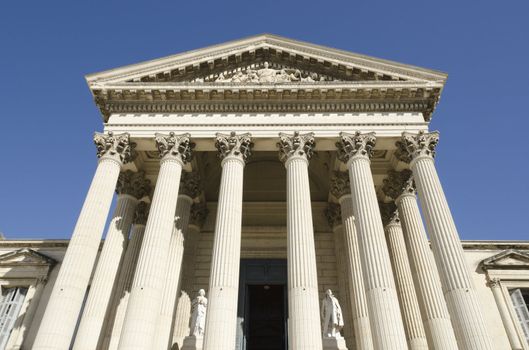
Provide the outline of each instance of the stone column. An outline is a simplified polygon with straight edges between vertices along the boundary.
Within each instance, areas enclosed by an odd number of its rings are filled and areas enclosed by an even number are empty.
[[[351,315],[353,324],[355,344],[357,350],[373,350],[373,345],[364,284],[364,279],[362,270],[357,232],[354,219],[349,176],[346,172],[335,172],[334,176],[331,180],[330,185],[330,191],[333,196],[339,200],[343,225],[344,250],[348,274]]]
[[[102,250],[96,267],[75,340],[73,350],[91,350],[97,348],[113,288],[127,243],[134,213],[138,200],[150,192],[150,182],[144,178],[144,172],[136,173],[128,170],[121,173],[118,179],[116,191],[118,195],[117,203],[107,232]]]
[[[130,142],[128,133],[114,135],[116,134],[110,133],[106,134],[95,133],[94,140],[97,147],[97,154],[100,159],[95,173],[65,255],[32,349],[58,349],[68,349],[74,332],[98,250],[101,242],[101,238],[122,164],[126,163],[132,160],[135,154],[134,149],[135,144]]]
[[[178,349],[182,348],[184,338],[190,334],[189,323],[191,312],[191,296],[194,286],[195,258],[195,251],[199,233],[202,226],[208,214],[208,210],[205,202],[192,204],[189,224],[184,246],[184,250],[183,267],[180,294],[178,301],[175,315],[172,345],[178,344]]]
[[[296,132],[292,135],[281,133],[278,145],[280,149],[280,158],[285,164],[287,175],[287,258],[288,280],[289,332],[289,347],[293,350],[322,350],[322,329],[321,329],[315,248],[310,193],[308,169],[309,160],[312,156],[315,145],[313,133],[301,134]]]
[[[208,305],[204,338],[204,350],[234,349],[235,345],[239,276],[242,215],[243,185],[243,177],[245,162],[251,154],[252,143],[250,134],[237,135],[233,132],[229,135],[217,134],[215,146],[220,152],[222,171],[214,236],[210,281],[209,284]]]
[[[332,202],[330,202],[324,212],[328,222],[333,231],[334,249],[336,257],[336,264],[338,285],[339,291],[334,293],[337,298],[342,304],[342,309],[344,325],[342,332],[347,344],[351,344],[355,343],[355,335],[353,329],[353,324],[350,313],[351,309],[348,285],[348,278],[347,263],[344,242],[344,236],[340,205]]]
[[[397,206],[402,227],[409,260],[416,288],[417,295],[427,337],[431,350],[457,350],[458,347],[443,294],[438,272],[432,254],[420,213],[415,194],[415,186],[411,175],[411,171],[406,169],[400,172],[390,171],[388,178],[384,180],[383,191],[386,195],[394,199]]]
[[[191,160],[193,144],[189,140],[190,134],[177,135],[171,133],[168,135],[156,134],[155,140],[161,157],[159,173],[146,226],[143,240],[139,255],[119,344],[118,349],[141,349],[148,350],[152,349],[158,316],[161,305],[165,274],[165,267],[167,263],[170,243],[179,189],[180,178],[183,165]]]
[[[173,326],[173,319],[178,291],[181,278],[182,263],[184,252],[184,241],[187,235],[191,206],[194,200],[200,193],[200,181],[197,172],[184,172],[182,177],[177,204],[174,226],[169,246],[169,258],[166,267],[166,274],[160,313],[158,321],[153,349],[168,349],[170,344],[171,333]]]
[[[370,167],[370,160],[376,140],[374,133],[361,134],[358,132],[353,134],[340,133],[341,141],[336,145],[339,147],[338,158],[348,165],[353,205],[353,213],[356,220],[359,237],[360,254],[362,263],[372,336],[375,349],[407,349],[406,338],[400,312],[398,299],[379,209],[372,175]]]
[[[505,329],[511,346],[513,350],[522,350],[523,348],[514,323],[508,308],[502,289],[501,284],[501,280],[498,278],[489,279],[489,285],[492,291]]]
[[[104,342],[103,349],[117,350],[119,341],[127,307],[134,275],[136,268],[138,257],[142,242],[149,211],[149,204],[144,201],[140,201],[136,207],[130,238],[128,243],[120,272],[120,275],[114,293],[113,303],[107,315],[110,319],[107,329],[108,333]]]
[[[400,160],[409,162],[417,188],[425,219],[427,228],[431,238],[432,248],[439,272],[445,297],[452,321],[457,340],[460,348],[465,350],[478,349],[483,350],[492,349],[490,335],[485,326],[478,298],[469,271],[457,230],[436,171],[433,159],[438,141],[438,132],[427,133],[421,132],[417,134],[403,133],[402,140],[397,143],[399,150],[398,155]]]
[[[428,350],[428,346],[425,332],[422,320],[410,266],[402,229],[396,206],[393,202],[388,203],[381,203],[380,205],[390,256],[392,263],[402,315],[406,336],[410,350]]]

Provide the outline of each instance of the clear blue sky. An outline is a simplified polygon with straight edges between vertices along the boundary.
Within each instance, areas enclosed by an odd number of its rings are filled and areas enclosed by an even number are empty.
[[[9,238],[66,238],[70,236],[96,166],[95,148],[92,143],[92,132],[102,130],[102,123],[83,77],[87,74],[260,33],[267,32],[373,56],[449,72],[448,81],[431,126],[441,132],[437,161],[437,167],[461,236],[465,239],[528,239],[529,189],[528,103],[529,97],[529,6],[527,1],[281,1],[238,2],[222,1],[108,1],[8,1],[3,3],[0,12],[0,108],[2,160],[0,166],[0,230]]]

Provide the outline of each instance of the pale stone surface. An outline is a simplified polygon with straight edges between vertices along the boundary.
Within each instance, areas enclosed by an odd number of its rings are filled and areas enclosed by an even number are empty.
[[[357,350],[369,350],[373,349],[373,345],[364,284],[364,279],[362,270],[358,239],[358,234],[356,228],[353,212],[353,202],[351,196],[351,188],[349,179],[349,175],[345,172],[336,172],[331,180],[331,193],[340,201],[341,216],[343,224],[343,229],[345,250],[345,257],[347,261],[349,280],[349,287],[350,305],[352,313],[352,320],[354,327],[355,343]]]
[[[412,272],[409,263],[402,229],[395,203],[380,203],[382,215],[390,256],[392,263],[401,309],[406,336],[410,350],[427,350],[428,346],[412,276]]]
[[[348,166],[353,204],[353,211],[359,234],[360,253],[365,283],[366,294],[374,346],[375,349],[407,349],[406,338],[400,312],[398,299],[379,209],[370,167],[370,157],[373,151],[376,139],[372,133],[363,134],[357,133],[353,135],[342,133],[339,148],[339,158]]]
[[[127,307],[134,275],[136,269],[138,257],[142,242],[149,211],[149,205],[144,201],[140,201],[136,208],[133,221],[133,225],[120,272],[114,295],[114,299],[108,313],[109,321],[106,328],[107,332],[103,345],[103,349],[115,350],[118,346],[124,319]]]
[[[501,280],[498,278],[494,278],[489,281],[490,287],[492,291],[506,331],[510,344],[514,350],[519,350],[523,349],[521,342],[511,315],[510,315],[508,307],[504,296],[501,289]]]
[[[208,302],[203,289],[200,289],[196,298],[193,300],[190,319],[189,324],[190,331],[189,336],[203,337],[205,329],[205,322],[207,314],[207,304]]]
[[[143,172],[135,173],[129,170],[119,175],[116,191],[118,195],[116,207],[106,235],[102,251],[99,258],[76,336],[73,349],[78,350],[86,349],[90,350],[97,347],[101,335],[106,336],[102,330],[107,309],[110,303],[115,280],[121,265],[123,256],[128,242],[129,233],[138,200],[150,193],[150,183],[145,178]]]
[[[438,141],[438,132],[413,134],[404,133],[399,144],[401,160],[409,161],[424,214],[427,228],[431,238],[432,248],[439,272],[447,305],[450,313],[456,338],[461,349],[470,350],[483,350],[492,349],[491,341],[486,329],[474,285],[470,276],[457,230],[436,171],[433,159]]]
[[[161,157],[159,174],[154,193],[136,268],[118,349],[140,349],[147,350],[152,349],[156,327],[161,305],[165,273],[178,195],[182,166],[191,160],[194,144],[190,142],[188,134],[178,135],[171,133],[168,135],[156,134],[156,141]]]
[[[322,326],[322,331],[323,337],[332,338],[342,338],[341,333],[340,333],[344,325],[344,319],[342,311],[340,304],[338,300],[333,294],[332,290],[326,289],[326,294],[321,304],[321,313],[323,328]]]
[[[397,205],[405,242],[413,275],[426,333],[430,347],[437,350],[452,349],[458,349],[456,340],[443,294],[438,272],[436,267],[424,227],[416,198],[414,182],[408,169],[401,172],[390,171],[388,179],[384,181],[383,190],[385,194],[394,199]]]
[[[344,339],[342,338],[334,338],[324,337],[322,341],[323,346],[323,350],[347,350],[347,347]]]
[[[185,338],[183,343],[182,350],[202,350],[203,346],[204,338],[200,336],[189,336]]]
[[[129,134],[96,134],[94,138],[98,152],[99,162],[74,231],[60,271],[33,346],[34,349],[68,349],[73,335],[86,290],[96,257],[104,227],[122,164],[130,161],[134,156],[134,144],[129,141]]]
[[[212,350],[221,349],[231,349],[235,348],[237,310],[241,241],[243,180],[245,162],[251,154],[252,141],[249,134],[238,135],[232,133],[229,135],[217,134],[216,146],[222,159],[222,174],[219,195],[219,203],[216,219],[209,289],[209,299],[208,314],[204,339],[204,349]]]
[[[312,222],[308,166],[315,145],[313,133],[301,134],[296,132],[292,135],[280,134],[280,159],[285,162],[287,173],[287,258],[288,280],[289,332],[289,345],[291,349],[322,350],[322,340],[320,331],[318,286],[314,237]]]
[[[208,209],[204,202],[193,204],[191,208],[190,221],[188,228],[188,232],[185,239],[182,279],[181,283],[180,294],[177,305],[174,323],[173,338],[173,346],[177,345],[180,348],[182,348],[184,338],[188,335],[190,330],[189,323],[189,317],[192,308],[191,299],[194,283],[194,276],[196,268],[195,264],[196,258],[196,248],[199,237],[200,230],[208,214]]]

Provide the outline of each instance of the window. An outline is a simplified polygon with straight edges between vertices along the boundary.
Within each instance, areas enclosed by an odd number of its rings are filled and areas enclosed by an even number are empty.
[[[529,343],[529,289],[522,289],[518,288],[509,290],[510,296],[519,321],[524,333],[525,338]]]
[[[23,303],[28,289],[23,287],[5,288],[2,287],[0,306],[0,350],[4,349],[6,345]]]

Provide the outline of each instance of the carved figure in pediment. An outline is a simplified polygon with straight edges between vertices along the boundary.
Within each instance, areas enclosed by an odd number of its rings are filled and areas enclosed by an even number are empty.
[[[264,83],[273,83],[277,81],[276,74],[278,72],[274,69],[269,68],[269,66],[268,62],[264,62],[264,68],[258,70],[257,73],[259,78],[259,82]]]

